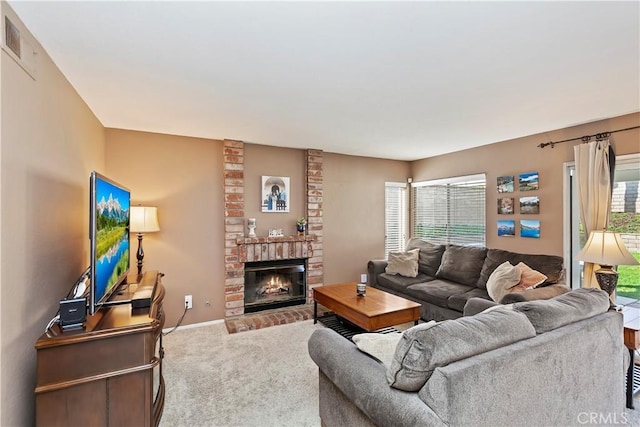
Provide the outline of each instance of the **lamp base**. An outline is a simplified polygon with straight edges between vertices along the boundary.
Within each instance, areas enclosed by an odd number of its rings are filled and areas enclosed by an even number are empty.
[[[139,276],[142,272],[144,253],[142,245],[143,234],[142,233],[138,233],[137,237],[138,241],[138,248],[136,256],[137,260],[138,260],[137,265],[137,273]]]
[[[616,288],[618,279],[618,273],[610,266],[602,266],[599,270],[595,271],[596,279],[601,289],[605,291],[610,295],[612,295]]]

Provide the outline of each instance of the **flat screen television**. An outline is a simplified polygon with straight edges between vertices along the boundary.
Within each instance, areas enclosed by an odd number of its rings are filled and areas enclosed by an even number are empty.
[[[94,171],[90,175],[90,272],[89,313],[94,314],[126,277],[129,269],[130,257],[129,227],[130,223],[130,191],[125,187]]]

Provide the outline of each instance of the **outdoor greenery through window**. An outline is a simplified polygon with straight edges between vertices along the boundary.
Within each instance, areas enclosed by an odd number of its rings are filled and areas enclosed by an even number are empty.
[[[640,199],[639,195],[640,177],[640,165],[636,162],[619,162],[616,166],[612,198],[612,207],[608,230],[620,233],[626,247],[636,259],[640,261]],[[625,266],[621,265],[616,268],[619,274],[617,289],[617,295],[640,299],[640,266]]]
[[[412,236],[425,238],[436,243],[481,246],[486,246],[486,223],[485,218],[486,178],[485,174],[481,174],[438,180],[418,182],[412,184]]]

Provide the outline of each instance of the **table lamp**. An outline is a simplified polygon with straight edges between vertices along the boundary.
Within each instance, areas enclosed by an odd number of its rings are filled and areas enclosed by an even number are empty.
[[[600,269],[595,271],[596,279],[601,289],[605,290],[611,296],[616,287],[618,278],[618,274],[613,267],[615,265],[635,265],[639,263],[626,248],[619,233],[603,230],[597,230],[591,232],[589,237],[585,245],[576,257],[579,260],[600,265]]]
[[[137,206],[131,206],[130,219],[130,231],[137,233],[138,243],[137,258],[138,262],[137,263],[138,275],[141,274],[143,262],[144,254],[142,243],[143,235],[145,233],[156,232],[160,230],[157,215],[157,207]]]

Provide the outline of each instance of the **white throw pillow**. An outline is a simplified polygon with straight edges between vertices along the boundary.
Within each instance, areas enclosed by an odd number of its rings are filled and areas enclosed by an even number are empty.
[[[517,285],[520,281],[521,277],[521,270],[514,266],[508,261],[501,264],[492,272],[487,281],[486,288],[487,286],[487,292],[494,302],[500,302],[503,296],[508,293],[510,289]]]
[[[385,334],[375,333],[365,333],[354,335],[352,338],[353,341],[359,349],[359,350],[372,356],[387,367],[390,365],[392,359],[399,341],[403,334],[398,332]]]
[[[399,274],[406,277],[417,277],[418,272],[419,248],[405,252],[390,252],[387,266],[385,272],[389,274]]]

